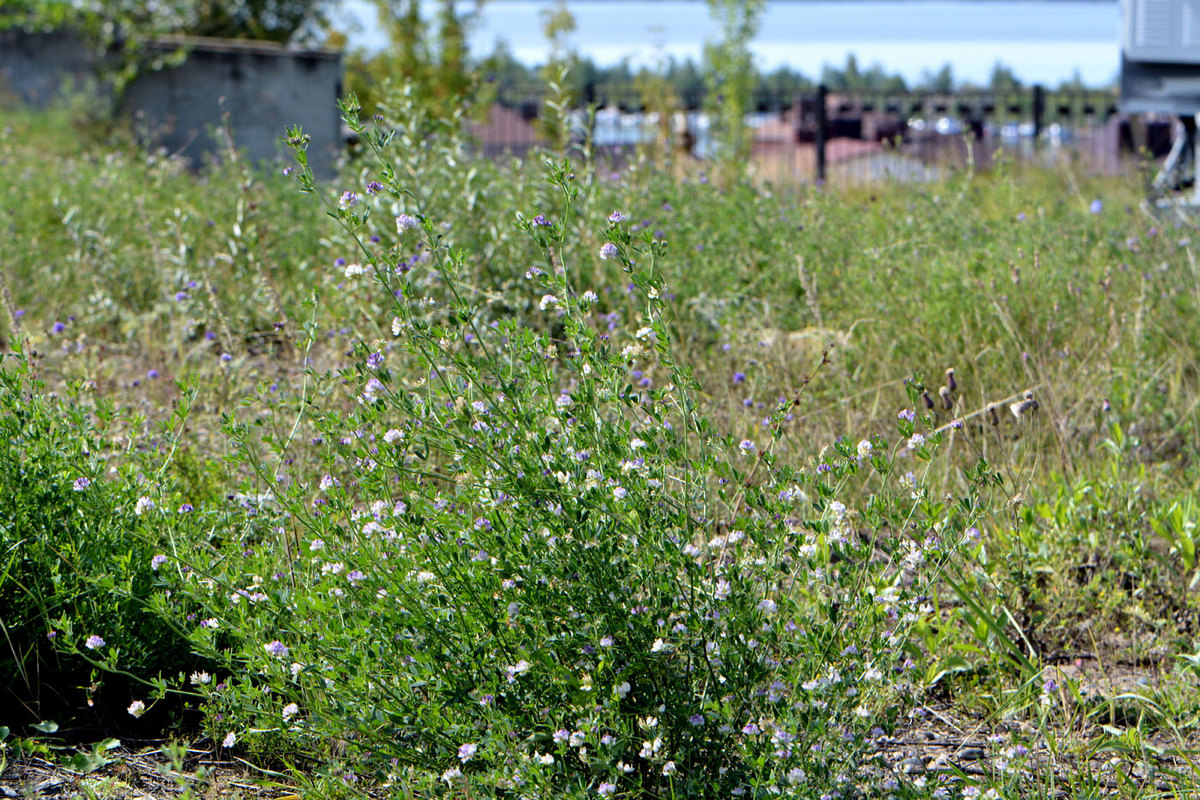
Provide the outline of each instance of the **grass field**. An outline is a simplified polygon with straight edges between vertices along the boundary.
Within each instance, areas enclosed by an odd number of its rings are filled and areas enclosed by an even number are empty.
[[[382,118],[358,125],[362,144],[334,184],[315,184],[302,167],[261,172],[231,157],[196,174],[113,133],[80,132],[64,114],[9,111],[0,134],[4,370],[0,374],[0,621],[4,627],[2,753],[12,765],[37,756],[87,771],[110,761],[97,741],[164,738],[163,763],[182,765],[189,747],[243,760],[247,774],[314,796],[697,797],[1192,797],[1200,783],[1192,758],[1200,735],[1197,521],[1200,282],[1191,223],[1142,209],[1140,183],[1005,165],[923,186],[773,186],[729,178],[648,150],[618,169],[549,152],[524,164],[478,161],[459,132],[397,96]],[[178,783],[198,795],[213,783],[201,773]]]

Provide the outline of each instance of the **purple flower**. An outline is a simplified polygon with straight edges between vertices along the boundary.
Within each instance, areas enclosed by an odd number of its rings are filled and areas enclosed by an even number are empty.
[[[52,333],[57,334],[62,333],[65,329],[65,324],[57,320],[52,327]]]
[[[735,372],[733,376],[733,384],[739,384],[745,382],[747,376],[742,372]]]
[[[91,481],[86,477],[78,477],[73,484],[73,489],[76,491],[84,491],[91,485]]]
[[[86,638],[85,645],[88,649],[95,650],[105,646],[106,644],[105,640],[98,635],[91,635]]]
[[[402,234],[408,231],[417,229],[419,226],[419,221],[412,215],[401,213],[395,219],[398,233]]]
[[[348,190],[341,195],[339,202],[339,209],[346,210],[358,204],[358,197],[355,192]]]
[[[178,513],[183,514],[189,513],[194,510],[193,506],[189,503],[182,503],[178,509]]]
[[[150,369],[147,374],[148,379],[156,379],[161,376],[157,369]]]
[[[697,728],[702,727],[705,723],[705,719],[703,715],[699,714],[695,714],[689,717],[689,722],[692,726]]]
[[[600,258],[604,260],[609,260],[617,257],[618,252],[616,245],[610,242],[606,242],[600,249]]]
[[[628,217],[619,211],[614,211],[609,215],[608,220],[610,224],[617,224],[626,219]]]
[[[738,446],[741,451],[748,454],[756,452],[757,448],[755,443],[748,439],[741,441]]]
[[[346,576],[348,581],[353,585],[365,580],[366,576],[361,570],[351,570]]]
[[[368,194],[374,195],[383,190],[383,186],[380,182],[372,180],[366,184],[366,190]]]
[[[464,743],[458,750],[458,757],[462,763],[465,763],[471,759],[477,753],[477,745],[473,743]]]
[[[268,654],[278,657],[286,657],[289,652],[288,648],[279,640],[275,640],[263,646]]]
[[[915,412],[910,409],[903,409],[898,414],[898,419],[908,422],[915,422]]]
[[[158,570],[169,558],[163,554],[157,554],[151,558],[151,566],[153,570]]]
[[[179,302],[183,302],[189,299],[189,294],[185,291],[180,291],[175,294],[175,300]]]
[[[1096,199],[1091,202],[1090,207],[1090,212],[1093,214],[1100,214],[1103,209],[1103,204],[1100,199]]]

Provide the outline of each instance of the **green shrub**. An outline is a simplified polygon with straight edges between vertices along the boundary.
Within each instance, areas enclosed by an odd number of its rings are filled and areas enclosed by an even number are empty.
[[[55,709],[69,714],[80,708],[84,697],[73,695],[75,688],[95,683],[94,664],[103,657],[118,658],[127,675],[143,679],[200,665],[180,633],[149,606],[169,552],[190,550],[194,541],[205,539],[221,513],[194,513],[191,504],[168,502],[174,496],[169,433],[158,440],[145,434],[140,421],[118,410],[89,384],[57,392],[48,390],[21,349],[4,357],[0,372],[0,586],[0,619],[11,658],[0,659],[0,680],[22,701],[45,701],[44,711]],[[104,698],[123,707],[129,699],[119,696]],[[226,532],[237,528],[216,522]]]
[[[378,199],[345,196],[331,211],[362,245],[363,261],[345,275],[391,306],[390,337],[361,345],[341,373],[308,372],[305,393],[290,407],[263,408],[230,426],[240,460],[270,492],[263,538],[253,549],[234,542],[177,556],[180,568],[164,573],[169,594],[199,608],[190,633],[196,650],[220,665],[211,679],[196,684],[208,707],[208,731],[227,746],[328,760],[349,747],[344,782],[363,774],[405,786],[537,796],[629,793],[638,796],[814,795],[882,775],[871,753],[916,699],[914,630],[935,611],[927,598],[947,559],[975,541],[974,522],[987,508],[988,471],[956,505],[930,501],[912,471],[900,477],[899,458],[920,472],[941,439],[911,412],[898,421],[902,439],[835,443],[820,461],[803,468],[775,460],[774,447],[789,429],[794,397],[777,405],[756,442],[717,432],[698,406],[698,385],[675,356],[664,272],[668,246],[648,230],[634,236],[624,214],[613,212],[606,225],[577,215],[582,193],[568,163],[548,163],[548,179],[557,199],[515,223],[541,255],[527,271],[544,325],[497,316],[485,292],[468,280],[470,254],[449,245],[391,168],[378,178],[392,196],[409,198],[411,212],[394,217]],[[598,292],[578,289],[575,276],[612,262],[632,285],[636,316],[614,330]],[[290,474],[293,454],[309,446],[321,453],[325,477],[310,481]],[[593,225],[596,250],[567,257],[567,240],[580,225]],[[363,128],[359,134],[386,160],[391,137]],[[400,238],[384,252],[366,245],[378,233]],[[635,368],[657,375],[657,385],[634,387]],[[425,255],[414,263],[399,255],[416,249]],[[838,498],[864,497],[856,509]]]

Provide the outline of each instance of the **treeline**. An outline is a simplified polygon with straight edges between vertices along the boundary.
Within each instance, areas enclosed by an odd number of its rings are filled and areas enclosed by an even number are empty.
[[[842,67],[826,66],[817,78],[787,67],[755,72],[753,96],[758,109],[769,110],[789,103],[794,96],[813,93],[821,83],[834,92],[877,92],[883,94],[918,92],[944,93],[975,90],[1012,91],[1028,88],[1008,66],[997,63],[986,84],[957,80],[950,65],[925,73],[918,81],[910,82],[900,75],[888,72],[878,63],[864,69],[852,53]],[[605,67],[584,56],[572,59],[568,77],[570,91],[584,102],[600,105],[635,105],[649,84],[665,86],[680,105],[689,108],[700,108],[707,90],[702,65],[691,59],[667,58],[659,68],[634,67],[628,61]],[[544,90],[543,67],[524,65],[502,45],[491,54],[475,62],[476,77],[501,103],[515,105],[536,101]],[[1058,85],[1059,91],[1086,89],[1080,77]]]

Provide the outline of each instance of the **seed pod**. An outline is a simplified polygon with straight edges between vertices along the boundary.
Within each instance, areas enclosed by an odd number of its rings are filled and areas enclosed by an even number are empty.
[[[995,426],[999,426],[999,418],[997,412],[997,405],[993,403],[988,405],[987,410],[988,415],[991,425]]]
[[[950,410],[953,406],[953,400],[951,395],[951,391],[948,387],[944,386],[939,389],[939,397],[941,398],[944,410]]]
[[[1011,412],[1018,420],[1026,414],[1036,411],[1039,407],[1039,403],[1035,400],[1031,391],[1026,391],[1022,400],[1014,403],[1009,406]]]
[[[921,396],[922,399],[925,405],[928,410],[933,410],[935,406],[932,398],[927,390],[923,390]]]
[[[955,392],[957,389],[957,383],[955,377],[955,369],[952,367],[946,369],[945,373],[947,385],[950,392]]]

